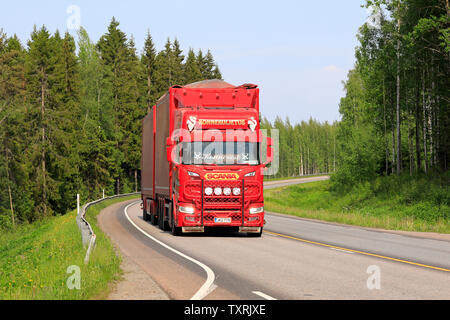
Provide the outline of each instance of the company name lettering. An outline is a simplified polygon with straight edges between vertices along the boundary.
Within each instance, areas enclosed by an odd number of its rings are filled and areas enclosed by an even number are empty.
[[[239,120],[223,119],[199,119],[198,122],[200,125],[215,126],[225,125],[228,126],[246,126],[248,122],[244,119]]]
[[[207,173],[205,176],[206,180],[237,180],[239,179],[239,175],[235,173]]]

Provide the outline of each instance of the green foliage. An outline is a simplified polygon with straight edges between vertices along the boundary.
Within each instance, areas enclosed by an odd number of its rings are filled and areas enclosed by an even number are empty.
[[[330,173],[335,171],[337,165],[336,160],[337,145],[336,144],[337,122],[330,124],[328,122],[322,123],[312,119],[307,122],[303,121],[292,126],[288,117],[284,122],[281,118],[277,117],[273,124],[264,117],[261,122],[261,129],[267,130],[267,135],[271,135],[272,128],[278,130],[279,134],[278,157],[279,155],[279,169],[275,176],[268,176],[268,178],[291,177],[295,176],[310,175],[321,173]]]
[[[107,294],[110,281],[119,279],[120,273],[120,260],[111,242],[98,228],[96,224],[96,215],[105,207],[117,202],[124,201],[133,197],[105,201],[89,208],[88,215],[97,235],[96,248],[92,253],[88,265],[84,263],[86,248],[84,248],[80,239],[80,233],[76,221],[76,212],[72,211],[64,216],[52,217],[41,220],[31,224],[24,224],[15,228],[14,230],[0,232],[0,300],[71,300],[90,299]],[[81,288],[72,290],[67,287],[67,281],[71,274],[67,272],[68,267],[73,265],[79,266],[81,274]]]
[[[450,76],[448,46],[449,42],[448,31],[449,13],[448,2],[437,0],[380,0],[366,2],[366,6],[373,11],[372,20],[360,27],[358,35],[359,45],[355,50],[356,62],[354,69],[350,71],[344,85],[347,95],[341,100],[340,109],[342,120],[339,124],[338,136],[339,154],[339,170],[333,178],[334,188],[349,189],[356,183],[373,180],[380,175],[384,175],[408,173],[420,179],[421,173],[446,172],[449,166],[450,152],[450,100],[448,88]]]
[[[291,214],[303,217],[363,226],[397,230],[422,231],[429,231],[443,233],[450,233],[450,177],[448,173],[444,175],[434,174],[411,177],[405,174],[398,176],[379,177],[371,181],[366,181],[355,184],[348,190],[335,189],[335,184],[329,181],[295,185],[278,189],[265,190],[265,209],[269,211]]]
[[[222,77],[210,51],[200,63],[195,54],[186,60],[178,40],[168,41],[163,51],[156,52],[150,32],[147,35],[143,52],[139,57],[132,37],[128,37],[120,28],[117,20],[113,17],[105,34],[94,44],[85,29],[81,28],[78,33],[78,54],[74,38],[68,33],[62,35],[57,31],[52,35],[45,26],[34,28],[25,49],[16,36],[9,37],[0,30],[0,227],[13,228],[20,224],[34,221],[58,214],[64,214],[75,206],[77,192],[84,199],[96,199],[100,197],[104,188],[106,194],[123,193],[139,190],[141,141],[141,121],[149,108],[173,85],[182,85],[188,82]]]

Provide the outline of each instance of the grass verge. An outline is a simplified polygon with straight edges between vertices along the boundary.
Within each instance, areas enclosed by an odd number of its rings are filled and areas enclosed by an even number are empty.
[[[327,176],[331,174],[325,173],[323,174],[306,175],[302,176],[296,176],[280,178],[269,178],[265,176],[264,178],[264,182],[276,181],[280,181],[297,179],[308,178],[316,177]]]
[[[102,209],[114,203],[136,198],[137,196],[108,200],[95,205],[88,210],[87,217],[97,236],[96,246],[90,257],[89,264],[85,265],[84,260],[86,249],[82,246],[81,235],[76,222],[76,210],[72,211],[63,216],[52,217],[29,225],[20,226],[11,231],[0,233],[0,300],[78,300],[105,297],[109,289],[109,283],[121,277],[120,260],[112,244],[102,231],[98,228],[96,216]],[[66,282],[75,273],[67,273],[69,266],[75,266],[79,267],[81,279],[81,289],[69,289]]]
[[[323,181],[265,190],[265,209],[269,212],[276,212],[308,218],[359,226],[392,230],[397,230],[425,232],[450,233],[450,198],[448,186],[437,186],[427,181],[397,183],[393,178],[386,180],[380,180],[356,186],[346,193],[332,191],[332,181]]]

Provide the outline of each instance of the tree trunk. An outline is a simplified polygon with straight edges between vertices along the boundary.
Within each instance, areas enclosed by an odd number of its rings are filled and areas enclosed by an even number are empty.
[[[389,156],[388,143],[387,129],[386,116],[386,103],[385,86],[385,82],[383,78],[383,109],[384,123],[384,127],[385,147],[385,174],[387,177],[388,173],[388,165],[389,167],[388,160]]]
[[[44,216],[48,215],[47,214],[47,205],[46,201],[47,201],[46,178],[46,164],[45,155],[46,157],[45,148],[45,79],[45,72],[44,68],[41,68],[42,76],[44,78],[41,82],[41,113],[42,129],[41,127],[42,133],[42,152],[41,156],[42,174],[43,192],[42,194],[43,198],[43,202]]]
[[[303,176],[304,175],[303,160],[303,156],[301,151],[300,154],[300,176]]]
[[[424,172],[427,173],[428,169],[428,165],[427,144],[427,120],[426,122],[427,116],[426,110],[425,87],[425,70],[423,71],[422,84],[422,100],[423,120],[423,133],[424,153]]]
[[[9,170],[8,149],[6,149],[5,152],[6,166],[6,170],[8,182],[8,191],[9,195],[10,207],[12,223],[13,227],[15,226],[15,220],[13,204],[12,194],[10,186],[11,177],[10,176]]]
[[[333,172],[336,172],[336,135],[334,135],[334,152],[333,167]]]
[[[420,170],[421,166],[421,159],[420,138],[420,90],[419,83],[417,83],[416,94],[416,99],[415,104],[416,102],[415,119],[415,137],[416,157],[416,171]]]
[[[394,115],[392,115],[392,174],[396,173],[395,172],[396,164],[396,152],[395,154],[396,148],[395,132]]]
[[[401,174],[401,163],[402,159],[401,154],[401,130],[400,125],[401,127],[400,112],[400,50],[400,40],[397,40],[397,84],[396,111],[396,115],[397,137],[397,174]],[[400,21],[399,24],[398,28],[400,28]]]
[[[414,163],[413,154],[412,137],[411,132],[410,117],[409,117],[407,122],[408,124],[408,142],[409,160],[409,166],[410,176],[414,175],[413,174],[413,169]]]
[[[13,203],[11,189],[8,181],[8,190],[9,194],[10,206],[12,222],[13,228],[15,225],[15,219],[14,214]]]

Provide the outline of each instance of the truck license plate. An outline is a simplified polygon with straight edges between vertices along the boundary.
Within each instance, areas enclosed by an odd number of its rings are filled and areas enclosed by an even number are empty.
[[[215,218],[214,221],[216,223],[231,223],[231,218]]]

